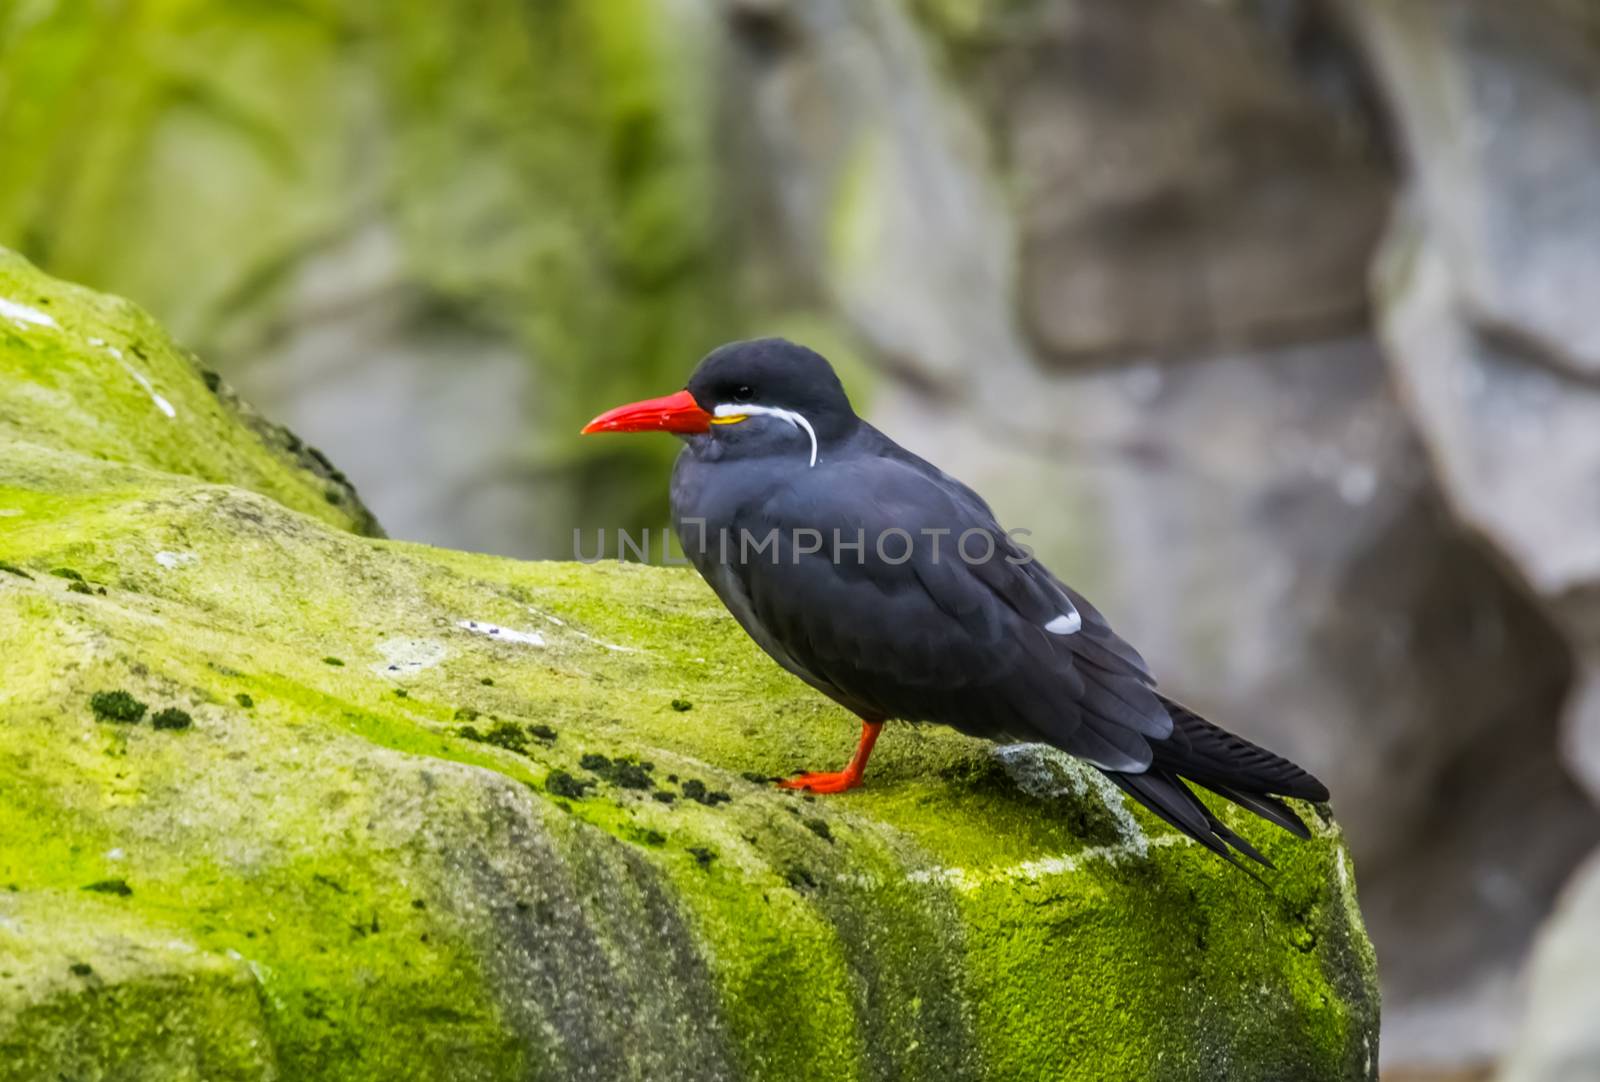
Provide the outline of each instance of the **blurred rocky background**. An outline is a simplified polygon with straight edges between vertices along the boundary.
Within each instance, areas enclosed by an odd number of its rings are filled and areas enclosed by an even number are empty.
[[[1585,0],[469,0],[445,6],[413,0],[0,0],[0,241],[63,276],[138,299],[268,413],[317,443],[350,474],[391,535],[517,556],[570,558],[574,528],[662,525],[670,441],[576,441],[577,425],[613,402],[676,389],[699,354],[729,337],[785,333],[833,356],[873,420],[980,489],[1143,647],[1173,692],[1303,762],[1329,782],[1359,858],[1362,899],[1384,974],[1386,1078],[1600,1078],[1600,857],[1600,678],[1600,8]]]

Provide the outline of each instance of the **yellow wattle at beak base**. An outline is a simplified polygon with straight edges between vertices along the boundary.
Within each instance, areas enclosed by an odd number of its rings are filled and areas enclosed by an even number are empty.
[[[748,419],[748,415],[739,414],[734,415],[711,418],[710,423],[714,424],[723,425],[734,424],[742,422]]]

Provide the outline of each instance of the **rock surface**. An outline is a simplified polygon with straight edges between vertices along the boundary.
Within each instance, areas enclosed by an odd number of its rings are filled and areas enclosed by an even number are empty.
[[[1336,56],[1298,47],[1316,31],[1306,5],[1275,5],[1277,13],[1241,17],[1242,6],[1165,0],[1138,5],[1075,1],[1019,4],[976,25],[953,16],[949,5],[926,4],[934,28],[963,61],[967,84],[1013,193],[1020,248],[1021,319],[1044,360],[1053,366],[1124,360],[1130,353],[1181,359],[1220,349],[1332,337],[1364,325],[1364,270],[1384,217],[1391,182]]]
[[[1364,0],[1350,4],[1374,58],[1413,176],[1405,207],[1391,229],[1376,281],[1381,327],[1392,371],[1452,511],[1492,548],[1561,631],[1576,668],[1559,735],[1563,766],[1600,800],[1600,331],[1590,299],[1600,281],[1600,111],[1600,24],[1591,5],[1552,0],[1510,6],[1487,0],[1435,0],[1411,4]],[[1600,937],[1594,860],[1575,879],[1533,962],[1531,1003],[1504,1076],[1516,1080],[1593,1078],[1600,1074],[1600,1031],[1593,1023],[1600,980],[1592,963]],[[1546,845],[1570,820],[1534,819],[1530,846]],[[1502,746],[1526,747],[1527,732],[1507,726]]]
[[[1600,982],[1594,978],[1600,966],[1600,861],[1593,860],[1578,871],[1548,925],[1533,958],[1534,981],[1528,1015],[1501,1075],[1502,1082],[1588,1082],[1600,1074],[1600,1057],[1596,1053],[1595,1019],[1600,1016]]]
[[[1373,968],[1342,840],[1324,814],[1308,844],[1230,815],[1280,866],[1259,885],[1124,806],[1087,770],[1029,748],[992,750],[942,730],[891,732],[866,789],[815,802],[773,789],[770,777],[832,760],[850,741],[851,720],[766,662],[687,570],[520,563],[362,537],[354,502],[253,426],[130,306],[62,285],[7,256],[0,279],[0,657],[0,1073],[9,1079],[793,1078],[818,1068],[838,1077],[1341,1080],[1374,1076],[1377,1012]],[[137,355],[149,392],[118,361]]]
[[[1506,557],[1529,589],[1550,608],[1574,647],[1584,677],[1568,718],[1575,766],[1597,798],[1600,787],[1600,695],[1593,690],[1600,663],[1600,384],[1600,346],[1584,282],[1599,276],[1600,120],[1593,107],[1600,71],[1593,16],[1555,3],[1539,3],[1509,25],[1501,5],[1472,2],[1408,6],[1370,4],[1365,17],[1420,169],[1410,209],[1393,230],[1377,287],[1385,303],[1383,325],[1394,370],[1455,511]],[[1423,70],[1405,60],[1424,49],[1439,59]]]

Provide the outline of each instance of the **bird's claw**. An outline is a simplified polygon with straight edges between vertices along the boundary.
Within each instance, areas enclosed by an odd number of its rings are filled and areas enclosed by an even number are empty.
[[[778,783],[780,789],[800,790],[824,794],[839,793],[862,785],[862,774],[847,771],[833,772],[806,772]]]

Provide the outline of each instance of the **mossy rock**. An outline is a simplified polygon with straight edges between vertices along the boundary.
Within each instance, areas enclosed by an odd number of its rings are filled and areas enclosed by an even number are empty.
[[[209,388],[202,372],[129,305],[55,283],[12,258],[0,264],[0,555],[0,580],[0,1078],[30,1079],[958,1078],[1344,1080],[1375,1076],[1377,1011],[1373,964],[1338,828],[1313,810],[1310,843],[1223,810],[1278,866],[1257,882],[1175,836],[1072,762],[1027,748],[1003,751],[935,728],[890,728],[863,790],[816,801],[774,789],[767,778],[839,760],[853,742],[853,720],[769,663],[685,568],[516,562],[377,539],[347,487],[330,503],[331,470]],[[133,723],[97,719],[93,697],[121,691],[148,709]],[[182,710],[192,724],[158,730],[151,717]],[[131,357],[172,415],[122,366]]]
[[[670,461],[669,441],[569,441],[594,406],[678,377],[682,362],[728,339],[805,323],[809,305],[770,280],[782,265],[768,234],[747,239],[742,222],[758,213],[728,175],[730,148],[721,91],[722,41],[714,5],[628,0],[487,0],[444,8],[430,0],[305,0],[296,3],[0,4],[0,240],[71,279],[141,298],[170,328],[244,383],[251,365],[342,313],[380,311],[419,337],[443,335],[494,358],[521,357],[539,393],[523,395],[528,424],[496,441],[506,470],[538,478],[541,501],[566,508],[548,533],[534,514],[519,544],[564,554],[572,518],[637,525],[664,516],[664,488],[645,481]],[[369,333],[356,336],[353,364],[374,348]],[[441,352],[439,367],[454,370],[461,359]],[[346,292],[337,283],[382,281]]]
[[[50,278],[13,253],[0,248],[0,440],[20,441],[98,461],[122,463],[208,482],[241,486],[336,527],[371,535],[381,532],[345,477],[320,454],[285,429],[268,422],[243,403],[219,377],[182,352],[147,314],[132,303]],[[55,495],[74,504],[90,494],[70,488]]]

